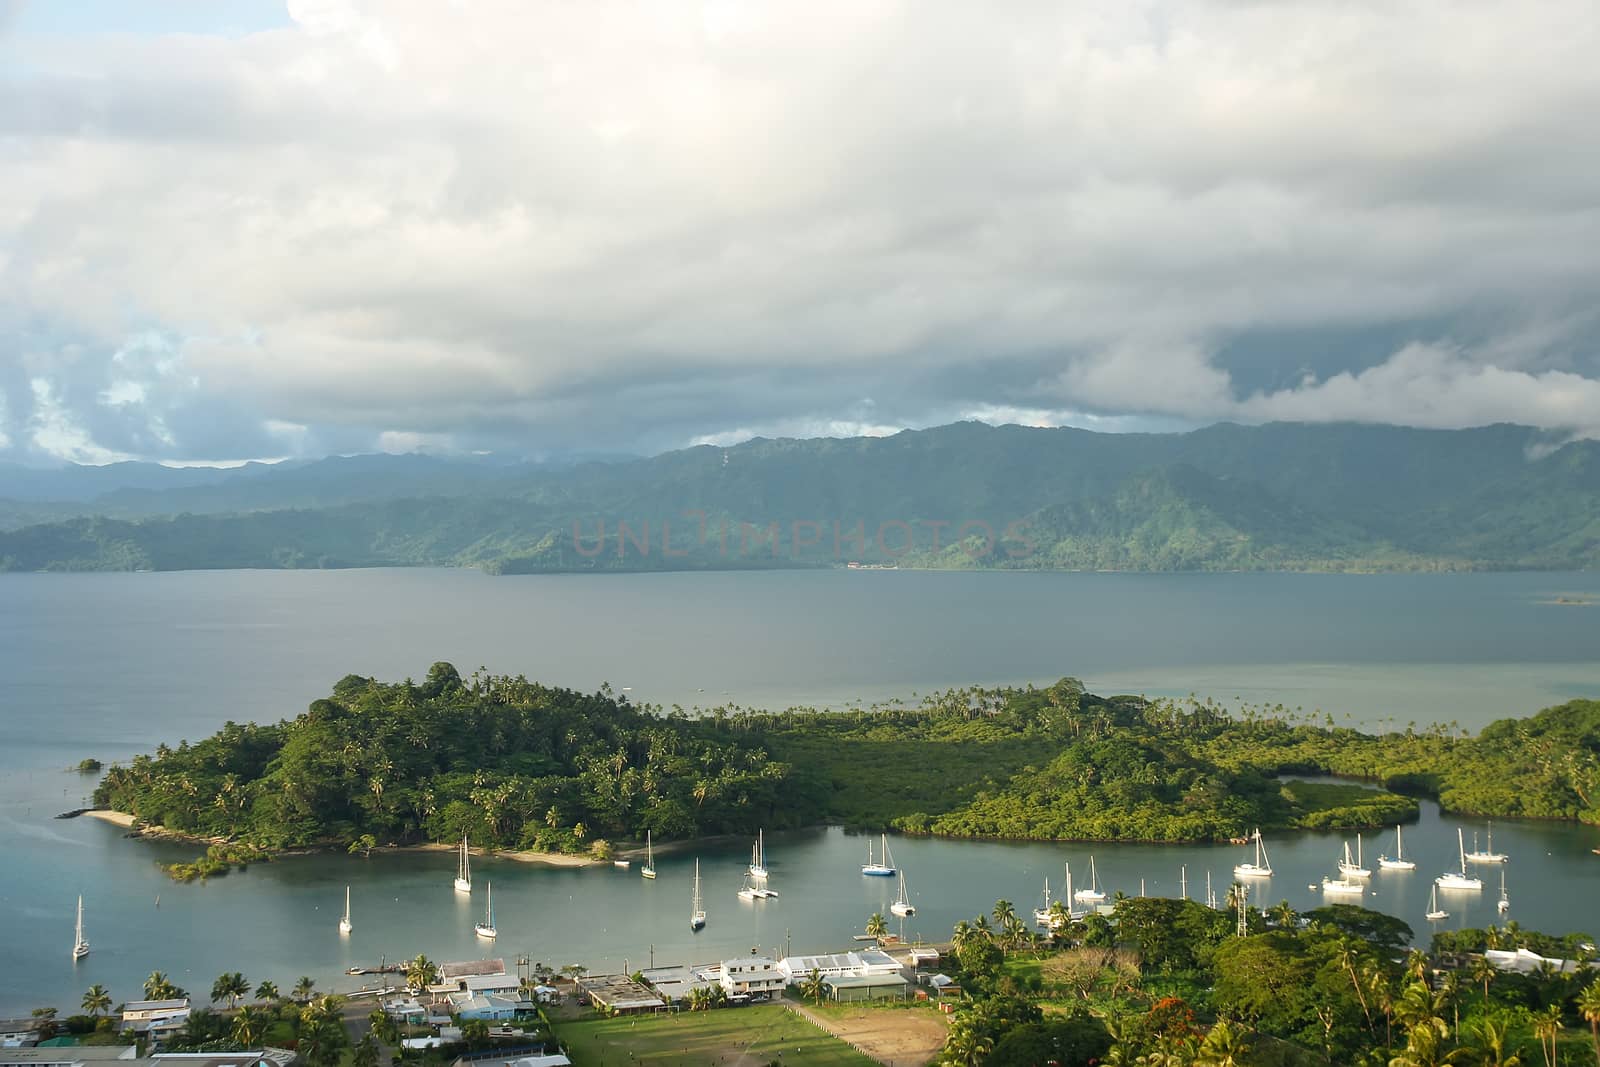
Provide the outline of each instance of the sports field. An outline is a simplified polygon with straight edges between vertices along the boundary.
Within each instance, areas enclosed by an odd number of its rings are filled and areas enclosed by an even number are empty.
[[[776,1061],[788,1067],[870,1067],[874,1061],[776,1004],[656,1016],[638,1016],[559,1023],[556,1031],[576,1067],[621,1067],[636,1064],[652,1067],[700,1067],[717,1064],[757,1067]]]

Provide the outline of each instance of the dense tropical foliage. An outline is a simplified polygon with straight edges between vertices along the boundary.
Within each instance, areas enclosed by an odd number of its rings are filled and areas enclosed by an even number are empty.
[[[959,976],[958,1006],[940,1062],[948,1067],[1004,1067],[1050,1063],[1065,1067],[1095,1064],[1156,1067],[1294,1067],[1327,1064],[1391,1067],[1581,1065],[1600,1055],[1600,975],[1587,934],[1547,936],[1507,927],[1440,934],[1431,953],[1402,950],[1412,933],[1402,921],[1352,905],[1332,905],[1297,916],[1287,904],[1246,911],[1243,936],[1231,894],[1228,906],[1218,911],[1190,900],[1131,898],[1118,901],[1107,915],[1066,916],[1047,931],[1022,924],[1009,901],[953,930],[954,955],[944,963]],[[1545,965],[1530,974],[1499,970],[1480,953],[1485,945],[1562,951],[1576,966]]]
[[[228,724],[213,737],[111,767],[98,787],[96,801],[168,830],[223,839],[206,857],[173,873],[200,877],[290,846],[339,844],[363,852],[379,844],[468,839],[487,848],[586,851],[609,839],[670,839],[831,821],[917,833],[1039,839],[1211,841],[1262,828],[1356,828],[1388,824],[1415,816],[1415,795],[1437,796],[1449,808],[1482,814],[1600,819],[1600,703],[1576,701],[1525,720],[1496,723],[1475,739],[1444,728],[1373,736],[1306,722],[1282,708],[1227,715],[1210,703],[1095,697],[1070,678],[1045,688],[950,690],[912,708],[891,706],[853,712],[715,710],[702,716],[637,706],[604,690],[590,695],[482,673],[463,679],[451,664],[437,663],[420,684],[348,676],[295,720],[269,725]],[[1383,781],[1388,789],[1300,781],[1291,776],[1308,772],[1352,775]]]

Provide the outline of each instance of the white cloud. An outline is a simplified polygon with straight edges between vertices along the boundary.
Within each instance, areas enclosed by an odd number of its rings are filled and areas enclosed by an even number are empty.
[[[0,377],[14,426],[42,421],[29,379],[42,377],[79,450],[258,456],[283,446],[339,450],[380,440],[630,448],[755,432],[878,432],[975,411],[1087,420],[1374,417],[1436,426],[1510,419],[1579,430],[1592,425],[1600,278],[1600,141],[1586,134],[1600,105],[1599,32],[1588,0],[1538,0],[1513,7],[1162,0],[978,7],[879,0],[747,5],[666,0],[625,11],[569,3],[292,0],[293,27],[242,36],[0,37],[16,64],[0,106]],[[1351,331],[1367,327],[1405,333],[1388,360],[1322,367],[1300,388],[1246,382],[1218,356],[1229,338],[1254,331]]]
[[[31,442],[35,449],[47,456],[79,463],[102,464],[133,458],[127,454],[104,448],[96,443],[59,401],[49,381],[35,377],[30,383],[33,403],[30,422]]]

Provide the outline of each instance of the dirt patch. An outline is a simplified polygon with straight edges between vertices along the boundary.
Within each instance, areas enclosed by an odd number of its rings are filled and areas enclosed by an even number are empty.
[[[897,1067],[920,1067],[933,1061],[946,1042],[947,1024],[942,1016],[932,1010],[910,1010],[901,1008],[837,1007],[815,1010],[808,1006],[790,1004],[794,1010],[832,1035],[851,1044],[880,1063]]]

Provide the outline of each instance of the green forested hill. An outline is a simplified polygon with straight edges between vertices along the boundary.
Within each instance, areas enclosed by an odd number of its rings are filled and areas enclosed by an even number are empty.
[[[135,492],[143,519],[98,514],[0,532],[0,570],[465,565],[503,571],[811,566],[854,560],[915,566],[1158,570],[1590,568],[1600,563],[1600,442],[1552,442],[1538,431],[1509,425],[1447,432],[1350,425],[1216,426],[1184,435],[1112,434],[967,423],[879,438],[753,441],[732,448],[698,447],[647,459],[558,469],[417,457],[362,457],[244,475],[223,482]],[[71,506],[116,512],[129,490]],[[32,514],[60,514],[64,504],[29,504]]]
[[[596,838],[667,839],[827,822],[956,836],[1101,840],[1217,840],[1260,828],[1363,828],[1414,817],[1413,795],[1436,796],[1450,811],[1600,822],[1600,702],[1574,702],[1527,719],[1496,723],[1474,740],[1436,731],[1379,737],[1298,722],[1278,712],[1232,718],[1205,704],[1094,696],[1071,678],[1046,688],[968,689],[927,698],[921,705],[845,713],[719,709],[700,717],[658,714],[606,693],[582,694],[510,677],[462,676],[438,662],[420,684],[348,676],[297,718],[268,726],[228,724],[215,736],[111,767],[96,791],[95,802],[134,814],[145,823],[271,849],[312,844],[470,840],[484,847],[581,850]],[[1341,773],[1382,781],[1388,790],[1278,780],[1294,772]]]

